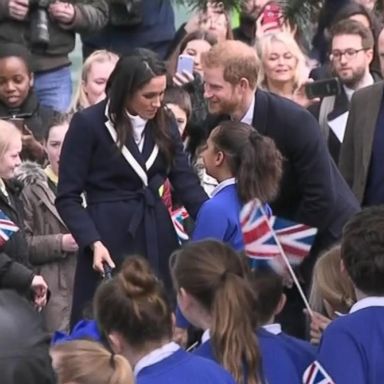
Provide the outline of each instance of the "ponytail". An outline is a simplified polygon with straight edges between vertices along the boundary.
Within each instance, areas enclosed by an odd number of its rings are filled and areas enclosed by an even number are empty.
[[[172,254],[171,263],[171,268],[174,284],[178,289],[182,288],[197,300],[209,313],[212,319],[210,331],[214,354],[220,364],[232,374],[237,383],[243,384],[245,380],[244,375],[244,366],[248,372],[247,384],[257,384],[261,382],[261,357],[255,332],[258,324],[255,312],[255,297],[248,276],[246,266],[238,254],[225,244],[211,240],[206,240],[187,244],[184,248]]]
[[[228,121],[222,123],[212,131],[211,137],[217,150],[224,152],[230,169],[237,181],[238,193],[242,202],[245,203],[257,197],[263,203],[271,201],[277,196],[280,181],[282,174],[282,164],[283,158],[272,139],[260,134],[252,127],[240,122]]]
[[[133,384],[134,382],[131,366],[123,356],[114,354],[105,349],[102,345],[93,341],[85,340],[77,340],[59,344],[52,348],[51,352],[55,362],[54,366],[58,377],[58,383],[63,384],[71,382],[75,382],[79,384]]]

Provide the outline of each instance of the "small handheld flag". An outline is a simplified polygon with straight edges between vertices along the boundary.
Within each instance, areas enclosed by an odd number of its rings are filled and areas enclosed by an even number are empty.
[[[182,244],[189,240],[189,236],[184,227],[184,220],[185,220],[190,216],[184,207],[183,207],[171,212],[170,212],[173,225],[178,238],[180,244]]]
[[[4,213],[1,209],[0,212],[0,247],[4,246],[4,245],[14,233],[16,233],[19,229]]]
[[[303,375],[303,384],[335,384],[334,382],[323,367],[321,365],[318,361],[315,361],[306,369]]]
[[[254,260],[265,262],[279,274],[284,274],[287,269],[294,282],[310,315],[312,315],[312,311],[307,300],[295,273],[292,268],[291,263],[284,249],[284,244],[289,253],[287,254],[293,254],[294,261],[293,265],[296,265],[309,253],[316,231],[311,228],[293,223],[277,218],[268,218],[264,211],[262,204],[257,198],[245,204],[240,214],[240,221],[242,229],[244,241],[244,251],[247,256],[252,259],[254,265]],[[303,247],[298,247],[297,240],[301,238],[303,235],[310,245],[305,244]],[[280,232],[280,236],[275,232],[274,225]],[[311,242],[306,238],[312,237]],[[297,233],[302,233],[302,235],[297,235]],[[292,227],[296,227],[295,231]]]

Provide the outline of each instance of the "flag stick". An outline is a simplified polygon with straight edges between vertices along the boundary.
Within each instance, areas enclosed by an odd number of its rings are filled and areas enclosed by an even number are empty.
[[[263,206],[260,203],[260,208],[263,214],[267,219],[268,225],[271,232],[285,263],[292,278],[297,288],[306,308],[307,308],[308,312],[312,318],[313,314],[312,310],[299,282],[295,273],[292,268],[286,255],[275,232],[270,223],[270,221],[264,210]]]

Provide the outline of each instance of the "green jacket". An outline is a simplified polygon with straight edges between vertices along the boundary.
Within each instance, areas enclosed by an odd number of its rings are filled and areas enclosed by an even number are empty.
[[[9,0],[0,0],[0,43],[13,43],[22,44],[28,47],[32,53],[35,72],[39,72],[53,69],[70,64],[68,54],[74,49],[76,33],[88,34],[99,31],[107,24],[109,15],[107,0],[69,0],[67,1],[75,5],[75,16],[73,20],[70,24],[60,24],[50,18],[48,27],[50,36],[50,43],[44,48],[32,45],[30,38],[30,19],[29,14],[24,21],[13,20],[9,15]]]

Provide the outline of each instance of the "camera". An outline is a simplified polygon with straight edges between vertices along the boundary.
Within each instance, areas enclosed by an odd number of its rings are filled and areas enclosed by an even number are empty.
[[[31,41],[32,45],[45,46],[49,44],[50,40],[49,27],[48,28],[49,20],[48,12],[47,10],[49,6],[54,0],[30,0],[30,23]]]

